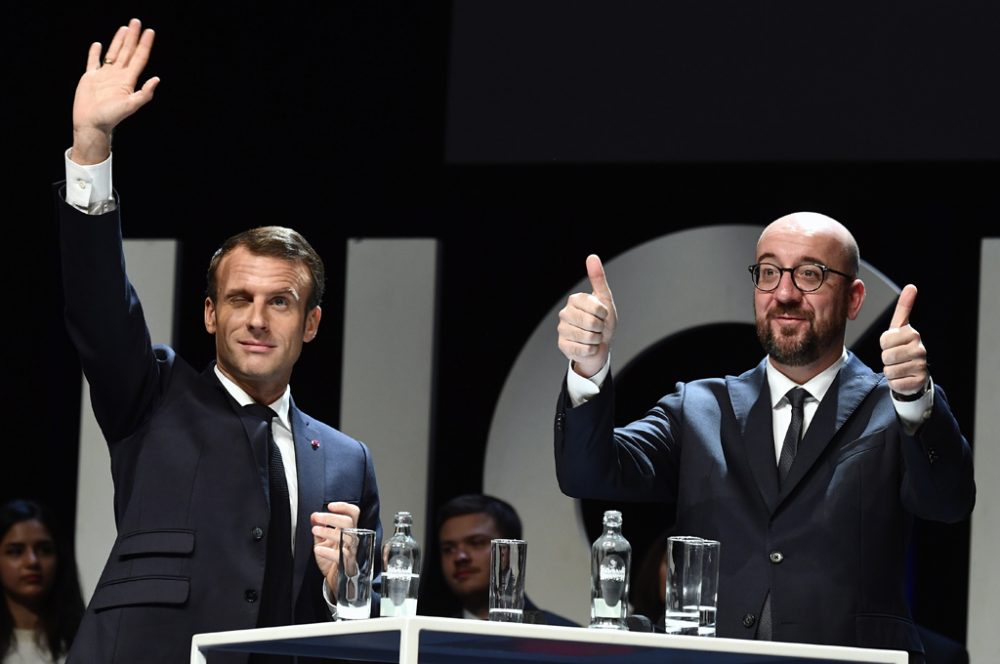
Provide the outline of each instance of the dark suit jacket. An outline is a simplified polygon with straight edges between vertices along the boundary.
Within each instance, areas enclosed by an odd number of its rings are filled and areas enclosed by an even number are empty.
[[[936,388],[933,411],[914,437],[906,434],[892,405],[886,381],[851,355],[816,411],[783,487],[779,490],[773,443],[771,409],[764,362],[740,376],[678,384],[675,392],[662,398],[644,418],[620,429],[613,429],[613,381],[609,378],[598,398],[572,409],[563,386],[555,422],[555,455],[559,486],[569,496],[610,500],[676,502],[676,532],[719,540],[722,544],[717,620],[719,636],[753,639],[765,597],[770,591],[774,640],[921,651],[921,645],[904,597],[904,555],[911,516],[951,522],[967,518],[976,499],[970,448],[960,432],[942,390]]]
[[[85,663],[189,662],[191,637],[194,633],[256,627],[265,560],[269,508],[249,432],[260,422],[247,421],[210,368],[196,372],[169,347],[151,345],[139,300],[125,275],[118,216],[114,213],[96,217],[82,214],[60,201],[62,260],[68,327],[90,385],[94,410],[109,447],[115,490],[114,508],[118,535],[68,659]],[[294,620],[300,623],[330,620],[321,591],[323,580],[313,555],[309,516],[330,501],[347,501],[361,506],[360,526],[380,531],[378,495],[371,457],[364,445],[301,412],[294,404],[290,410],[298,476],[298,512],[294,559]],[[244,655],[228,654],[212,661],[246,662]]]

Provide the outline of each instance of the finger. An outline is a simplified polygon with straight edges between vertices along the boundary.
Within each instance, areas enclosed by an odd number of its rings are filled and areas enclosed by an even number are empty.
[[[890,389],[900,394],[913,394],[919,391],[927,385],[927,374],[905,377],[895,379],[890,379],[889,382]]]
[[[595,296],[588,294],[578,294],[584,296],[571,301],[559,314],[559,327],[566,326],[578,328],[593,332],[603,332],[606,327],[609,310]]]
[[[152,29],[145,29],[142,33],[135,50],[129,62],[129,66],[136,70],[136,75],[143,70],[148,61],[155,37],[155,31]]]
[[[339,515],[349,516],[354,524],[356,524],[360,516],[360,507],[351,503],[345,502],[329,502],[326,507],[329,513]]]
[[[890,325],[890,329],[900,328],[909,324],[909,319],[915,300],[917,293],[916,286],[909,284],[901,291]]]
[[[612,295],[601,260],[596,254],[592,254],[587,257],[586,264],[591,287],[595,295],[603,300],[612,300]]]
[[[601,344],[604,340],[603,336],[600,331],[594,332],[572,324],[567,324],[561,323],[558,328],[559,338],[567,341],[581,344],[596,345]]]
[[[140,90],[133,92],[131,96],[132,107],[130,113],[133,113],[147,103],[152,100],[154,92],[160,81],[159,77],[153,77],[145,82]]]
[[[141,23],[136,17],[130,20],[124,35],[120,51],[116,55],[115,62],[127,67],[136,48],[142,30]]]
[[[581,322],[587,319],[600,321],[603,328],[603,321],[607,319],[610,311],[607,305],[594,295],[589,293],[577,293],[570,296],[566,306],[560,313],[560,318],[572,323]]]
[[[334,564],[339,563],[340,553],[339,555],[339,550],[328,547],[316,545],[318,546],[314,546],[314,553],[317,557]]]
[[[915,359],[890,365],[884,366],[884,374],[888,380],[895,380],[910,377],[925,377],[928,372],[928,364],[924,358],[915,358]]]
[[[104,62],[108,64],[114,63],[119,56],[128,30],[128,26],[119,27],[114,36],[104,57]]]
[[[100,68],[101,63],[100,56],[102,46],[100,42],[93,42],[89,48],[86,67],[86,71],[94,71]]]
[[[311,530],[314,537],[314,544],[320,544],[335,548],[339,548],[340,537],[338,529],[329,527],[322,525],[314,525]]]
[[[577,360],[582,360],[594,357],[600,353],[601,349],[600,345],[583,344],[565,339],[560,339],[559,344],[559,348],[568,359]]]
[[[353,527],[356,521],[349,515],[339,514],[335,514],[327,512],[316,512],[311,515],[311,522],[314,526],[318,526],[333,530]]]
[[[925,361],[927,356],[927,350],[920,341],[918,337],[914,337],[906,341],[894,345],[884,344],[882,354],[882,361],[884,366],[890,366],[916,360]]]

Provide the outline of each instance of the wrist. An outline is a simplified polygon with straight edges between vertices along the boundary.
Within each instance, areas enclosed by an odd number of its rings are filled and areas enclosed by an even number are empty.
[[[571,365],[574,372],[581,377],[587,379],[592,379],[604,367],[605,361],[595,362],[583,362],[579,360],[574,360]]]
[[[82,165],[93,165],[101,163],[110,156],[111,146],[111,134],[96,128],[88,128],[78,129],[74,128],[73,135],[73,143],[69,157],[73,162]]]
[[[923,385],[915,392],[907,394],[900,393],[890,388],[892,398],[901,402],[911,402],[916,401],[923,397],[930,388],[931,382],[929,375]]]

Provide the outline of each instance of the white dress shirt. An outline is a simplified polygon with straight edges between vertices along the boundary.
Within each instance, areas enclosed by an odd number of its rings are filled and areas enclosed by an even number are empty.
[[[271,421],[272,435],[281,454],[289,495],[291,523],[291,545],[293,557],[297,522],[297,511],[298,499],[296,462],[293,436],[289,417],[290,405],[290,387],[286,386],[285,391],[279,399],[267,406],[279,415]],[[229,394],[241,406],[245,406],[255,403],[253,399],[241,388],[221,372],[217,365],[213,368],[216,375]]]

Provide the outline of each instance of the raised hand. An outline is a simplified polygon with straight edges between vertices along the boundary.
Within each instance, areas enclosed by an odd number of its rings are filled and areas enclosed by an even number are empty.
[[[885,375],[889,382],[890,388],[896,393],[905,395],[918,393],[926,386],[929,376],[926,358],[927,354],[919,333],[909,325],[909,319],[918,292],[914,285],[908,284],[901,292],[888,330],[881,335],[880,340]]]
[[[155,35],[152,29],[143,30],[140,20],[132,19],[128,25],[119,27],[102,61],[101,56],[102,46],[98,41],[90,45],[86,69],[77,86],[73,107],[73,149],[69,158],[80,164],[94,164],[103,161],[110,153],[111,133],[118,124],[151,100],[160,78],[151,77],[137,91],[136,86],[140,75],[147,63]]]
[[[572,362],[573,370],[580,375],[588,378],[599,372],[607,361],[617,322],[617,314],[613,298],[600,257],[592,254],[586,260],[592,293],[576,293],[570,296],[565,307],[559,312],[558,345],[562,353]]]
[[[314,555],[321,572],[326,580],[332,597],[336,597],[339,572],[341,529],[355,527],[360,517],[360,507],[344,502],[332,502],[327,505],[327,512],[316,512],[311,514],[312,533],[314,537]]]

